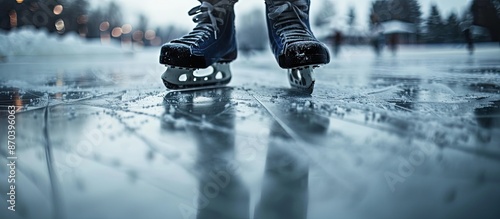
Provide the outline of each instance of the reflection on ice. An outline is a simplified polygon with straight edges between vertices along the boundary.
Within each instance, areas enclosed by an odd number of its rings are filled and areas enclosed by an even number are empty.
[[[198,185],[196,192],[197,199],[196,206],[183,205],[179,207],[185,210],[184,215],[188,218],[197,218],[201,219],[222,218],[249,218],[249,192],[240,178],[239,165],[235,159],[234,107],[228,107],[231,100],[231,87],[212,90],[188,92],[172,92],[167,94],[164,101],[166,115],[170,115],[174,119],[184,119],[193,123],[186,124],[185,131],[191,133],[195,139],[197,147],[197,153],[194,167]],[[165,127],[172,127],[167,124]]]
[[[255,218],[284,218],[303,219],[307,218],[308,213],[309,193],[309,168],[310,164],[308,153],[302,150],[307,150],[310,148],[298,147],[301,141],[297,142],[298,139],[294,139],[295,131],[301,136],[319,135],[325,134],[328,129],[329,119],[317,115],[311,110],[312,104],[307,100],[304,106],[308,109],[297,111],[295,107],[288,111],[279,111],[278,119],[273,123],[269,139],[271,139],[268,148],[261,196],[255,211]],[[288,133],[286,129],[292,127],[294,133]],[[283,119],[284,124],[280,124],[281,119]]]

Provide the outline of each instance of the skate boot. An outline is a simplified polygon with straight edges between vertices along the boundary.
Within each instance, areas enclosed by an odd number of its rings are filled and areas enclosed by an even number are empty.
[[[329,63],[330,59],[329,53],[327,47],[316,39],[311,30],[309,20],[309,12],[310,0],[266,0],[266,8],[268,32],[272,50],[278,63],[281,68],[288,69],[289,79],[291,87],[310,94],[313,92],[315,80],[313,74],[313,68]]]
[[[162,75],[162,79],[166,87],[170,89],[180,89],[224,85],[230,82],[231,78],[229,63],[237,58],[237,49],[235,36],[234,19],[234,4],[238,0],[201,0],[201,5],[195,7],[189,11],[189,15],[194,16],[193,21],[198,24],[189,34],[165,44],[161,47],[160,63],[167,66],[166,72]],[[202,68],[206,72],[197,71]]]

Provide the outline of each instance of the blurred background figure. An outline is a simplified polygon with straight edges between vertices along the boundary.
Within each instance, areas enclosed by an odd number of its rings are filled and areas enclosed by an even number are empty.
[[[377,24],[372,30],[372,35],[370,40],[371,42],[371,44],[377,56],[380,56],[382,51],[385,44],[385,37],[384,35],[382,26],[379,24]]]
[[[472,34],[471,28],[468,28],[463,31],[463,32],[465,40],[467,44],[467,49],[471,55],[474,53],[474,44]]]
[[[389,47],[390,49],[394,56],[395,55],[396,55],[398,47],[399,39],[399,37],[397,33],[393,33],[389,35]]]
[[[471,53],[471,56],[474,52],[474,45],[472,21],[473,20],[472,16],[473,15],[469,13],[465,13],[463,21],[460,23],[460,27],[462,31],[463,36],[467,46],[466,47],[470,55]]]
[[[400,43],[407,44],[412,44],[417,43],[415,39],[417,34],[416,29],[417,29],[413,23],[406,22],[395,19],[380,23],[383,29],[383,33],[388,37],[389,42],[389,48],[394,56],[398,50],[398,46]]]
[[[380,33],[377,33],[374,40],[374,44],[375,50],[377,54],[377,55],[381,55],[381,53],[385,45],[385,37],[383,33],[382,32],[378,32]]]
[[[339,30],[335,30],[334,36],[333,39],[334,52],[334,56],[337,57],[340,51],[340,48],[343,40],[343,36],[341,31]]]

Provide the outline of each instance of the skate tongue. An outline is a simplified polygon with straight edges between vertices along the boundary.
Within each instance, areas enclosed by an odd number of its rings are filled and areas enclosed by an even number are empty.
[[[303,0],[297,0],[293,1],[275,1],[272,6],[270,6],[268,15],[269,19],[276,21],[273,26],[278,27],[277,33],[278,35],[285,34],[285,39],[292,40],[304,40],[310,38],[311,34],[308,26],[304,21],[308,16],[307,12],[309,7],[308,1]]]
[[[301,19],[307,18],[308,14],[303,11],[307,10],[308,6],[307,2],[306,2],[302,0],[298,0],[300,1],[296,1],[293,3],[289,1],[280,2],[278,3],[274,3],[274,7],[271,7],[271,11],[268,15],[269,18],[273,20],[282,15],[283,15],[287,14],[284,12],[294,11],[296,16]]]
[[[215,29],[217,29],[217,19],[212,13],[214,10],[214,6],[208,2],[202,2],[202,4],[190,10],[188,13],[190,16],[197,15],[193,17],[193,21],[196,23],[207,23],[211,24],[214,28]]]
[[[213,12],[216,11],[214,12],[226,13],[226,9],[223,8],[224,5],[230,4],[231,3],[226,0],[224,0],[219,2],[214,5],[211,3],[207,1],[202,2],[201,5],[195,7],[191,9],[188,13],[190,16],[194,16],[193,19],[194,22],[197,23],[202,26],[210,25],[213,29],[215,35],[215,39],[217,39],[217,32],[219,31],[218,24],[219,23],[223,24],[224,20],[221,18],[214,16]]]

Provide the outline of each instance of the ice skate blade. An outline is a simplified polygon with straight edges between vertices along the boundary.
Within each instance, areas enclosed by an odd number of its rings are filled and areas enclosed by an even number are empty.
[[[173,66],[167,66],[167,70],[165,72],[162,76],[163,84],[169,89],[176,90],[197,88],[201,89],[211,87],[223,86],[229,83],[231,79],[231,72],[229,67],[229,63],[215,63],[209,68],[212,68],[212,73],[205,75],[199,75],[195,74],[197,69],[177,67]]]
[[[288,79],[290,84],[292,88],[293,89],[303,93],[312,94],[314,90],[315,80],[313,68],[317,67],[319,66],[306,66],[304,67],[295,68],[291,69],[288,69]]]

